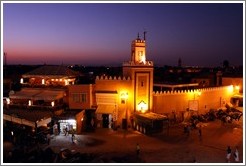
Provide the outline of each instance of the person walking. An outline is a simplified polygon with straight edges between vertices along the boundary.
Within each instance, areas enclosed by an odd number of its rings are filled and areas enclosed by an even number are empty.
[[[68,132],[68,128],[66,126],[65,131],[65,136],[69,135]]]
[[[136,153],[138,157],[140,153],[140,147],[138,143],[137,142],[136,149]]]
[[[238,148],[237,146],[233,154],[234,158],[235,163],[236,162],[239,162],[239,155]]]
[[[198,131],[199,133],[199,134],[200,139],[202,135],[201,126]]]
[[[231,149],[229,145],[227,148],[226,160],[229,164],[230,163],[231,153]]]
[[[202,131],[200,126],[198,130],[199,140],[202,141]]]
[[[74,130],[72,130],[72,138],[71,136],[72,140],[72,143],[74,143],[75,135],[74,134]]]

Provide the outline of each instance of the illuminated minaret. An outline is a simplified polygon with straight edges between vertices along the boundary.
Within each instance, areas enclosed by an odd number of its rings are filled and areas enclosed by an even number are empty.
[[[144,40],[140,39],[139,33],[136,39],[132,41],[131,46],[131,60],[123,63],[123,76],[128,77],[130,77],[132,81],[133,103],[133,108],[134,112],[140,112],[144,113],[145,112],[152,111],[153,103],[153,99],[152,95],[153,89],[153,62],[151,61],[147,61],[146,58],[146,35],[145,37],[146,32],[144,32]]]
[[[146,62],[146,45],[145,40],[141,40],[139,37],[139,33],[137,39],[132,41],[131,50],[132,51],[131,54],[131,61],[137,64],[137,63],[141,63],[145,64]]]

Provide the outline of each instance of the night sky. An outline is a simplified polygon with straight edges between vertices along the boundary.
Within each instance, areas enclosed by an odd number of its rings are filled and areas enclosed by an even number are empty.
[[[59,64],[100,65],[121,66],[122,62],[130,60],[131,45],[131,41],[137,38],[138,31],[142,39],[143,37],[143,32],[147,30],[147,60],[154,61],[155,66],[161,66],[166,65],[177,66],[179,57],[181,58],[183,66],[197,66],[212,67],[221,66],[224,60],[228,60],[230,65],[243,65],[243,3],[202,3],[179,3],[175,4],[161,3],[145,3],[103,4],[67,3],[63,4],[55,3],[24,3],[14,4],[3,3],[3,51],[7,53],[7,64]]]

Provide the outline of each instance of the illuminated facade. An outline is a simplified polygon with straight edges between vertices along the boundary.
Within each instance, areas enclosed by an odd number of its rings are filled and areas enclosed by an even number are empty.
[[[153,62],[151,61],[147,61],[146,58],[146,44],[145,40],[142,40],[138,37],[137,39],[132,41],[131,54],[131,61],[123,63],[123,76],[128,77],[132,79],[133,105],[133,111],[139,111],[143,113],[149,111],[151,111],[153,106],[152,100],[153,82]]]
[[[184,85],[173,85],[169,87],[169,85],[161,84],[158,86],[168,86],[172,91],[159,91],[153,92],[153,71],[154,67],[153,62],[147,60],[146,51],[146,41],[137,37],[131,44],[131,51],[130,60],[122,64],[123,76],[108,76],[104,75],[96,77],[95,84],[76,84],[76,77],[78,73],[72,71],[62,66],[44,66],[22,76],[20,83],[25,87],[21,91],[10,94],[6,101],[6,105],[21,105],[28,109],[33,108],[37,109],[56,110],[61,114],[65,104],[67,107],[67,113],[77,111],[73,119],[66,119],[66,117],[60,121],[61,127],[73,120],[73,128],[76,128],[78,134],[84,131],[85,124],[93,124],[93,127],[113,128],[113,126],[118,126],[126,128],[131,126],[144,132],[146,128],[140,124],[135,125],[135,121],[132,122],[133,116],[138,115],[143,115],[147,117],[148,114],[154,118],[159,115],[170,115],[174,113],[182,122],[185,118],[194,113],[205,113],[211,109],[216,109],[225,106],[226,103],[230,103],[231,97],[238,94],[242,91],[243,87],[242,79],[228,79],[230,78],[221,79],[222,86],[205,88],[188,91],[175,89],[175,87],[179,87]],[[90,118],[86,117],[87,112],[91,113]],[[197,84],[189,84],[192,86],[197,86]],[[163,117],[157,117],[158,119]]]
[[[181,122],[193,114],[200,114],[208,112],[211,109],[216,109],[225,107],[226,103],[230,103],[231,97],[239,93],[235,84],[227,84],[216,87],[209,87],[193,90],[172,90],[171,92],[165,91],[153,92],[153,61],[147,61],[146,54],[146,40],[141,40],[139,37],[131,42],[131,60],[123,63],[123,77],[99,76],[96,79],[94,91],[95,93],[95,101],[94,106],[96,109],[96,113],[98,121],[98,127],[105,127],[110,126],[110,121],[114,122],[118,125],[123,126],[126,124],[131,124],[130,120],[134,114],[148,113],[149,112],[169,116],[175,114]],[[241,86],[243,81],[239,81]]]
[[[123,63],[123,77],[118,77],[105,76],[97,77],[95,84],[96,103],[95,104],[97,108],[96,113],[99,120],[99,126],[107,126],[107,123],[114,122],[118,125],[126,126],[130,124],[130,120],[134,113],[143,113],[152,111],[153,107],[153,94],[152,96],[153,88],[153,61],[146,61],[146,41],[138,38],[132,41],[131,48],[131,57],[130,61]]]

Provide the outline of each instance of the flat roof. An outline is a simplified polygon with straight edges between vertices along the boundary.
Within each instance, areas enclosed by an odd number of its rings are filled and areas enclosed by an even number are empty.
[[[184,87],[199,86],[199,83],[192,83],[188,84],[154,84],[154,86],[164,87],[171,88]]]
[[[48,118],[52,117],[52,113],[48,111],[34,110],[18,109],[3,109],[3,114],[9,115],[15,117],[22,119],[23,119],[34,122],[39,121],[39,120]]]
[[[11,94],[9,94],[9,98],[14,99],[26,99],[43,100],[49,101],[56,100],[64,97],[65,90],[60,90],[42,89],[36,88],[38,89],[32,88],[24,88],[20,91],[16,91],[15,93]]]
[[[146,113],[136,114],[138,116],[146,118],[153,120],[167,120],[168,118],[168,117],[164,115],[151,112]]]

